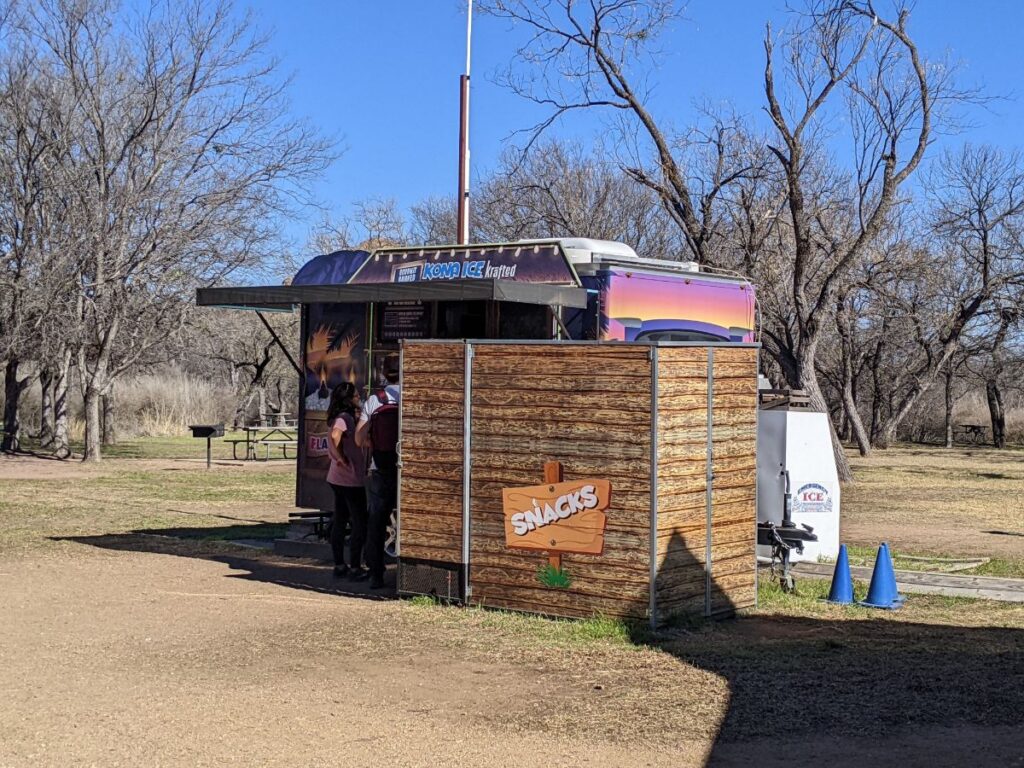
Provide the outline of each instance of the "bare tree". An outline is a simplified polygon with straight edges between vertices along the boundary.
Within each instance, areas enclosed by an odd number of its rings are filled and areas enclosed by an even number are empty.
[[[894,399],[875,439],[884,446],[895,440],[896,431],[961,346],[974,323],[983,318],[998,296],[1020,296],[1024,279],[1024,163],[1018,153],[1008,153],[989,147],[966,146],[957,152],[948,152],[941,157],[929,182],[931,207],[927,214],[931,225],[927,232],[929,243],[916,251],[918,268],[925,273],[900,292],[890,291],[886,301],[900,307],[913,324],[913,353],[904,355],[902,365],[893,366],[888,377]]]
[[[529,40],[516,52],[516,63],[527,68],[510,68],[503,80],[514,92],[549,109],[546,118],[526,131],[525,150],[531,149],[548,128],[565,115],[581,109],[604,108],[620,116],[618,136],[623,152],[619,165],[635,181],[653,191],[680,230],[688,257],[702,263],[714,263],[716,246],[722,234],[719,198],[730,185],[758,171],[761,164],[737,118],[705,110],[702,126],[674,134],[651,111],[642,71],[637,71],[662,32],[681,15],[676,0],[595,0],[586,4],[566,0],[486,0],[482,7],[492,14],[527,28]]]
[[[282,118],[284,86],[275,75],[275,64],[263,54],[264,42],[246,18],[238,22],[228,1],[176,3],[153,0],[136,16],[101,0],[43,0],[17,22],[27,44],[44,53],[46,63],[65,86],[72,130],[63,140],[67,146],[58,184],[74,211],[75,253],[81,254],[77,282],[82,332],[76,358],[86,408],[86,460],[100,458],[100,402],[115,380],[160,346],[170,330],[181,327],[195,286],[215,282],[242,265],[258,262],[275,240],[274,216],[287,212],[291,202],[302,198],[306,183],[332,159],[331,146],[303,124]]]
[[[34,361],[45,341],[39,334],[52,304],[46,290],[52,287],[54,274],[52,244],[55,213],[49,185],[49,173],[59,147],[62,125],[55,116],[56,90],[49,71],[39,63],[33,49],[14,40],[0,54],[0,251],[4,255],[0,267],[0,357],[5,363],[3,451],[19,450],[22,432],[19,417],[19,401],[33,379],[24,366]]]

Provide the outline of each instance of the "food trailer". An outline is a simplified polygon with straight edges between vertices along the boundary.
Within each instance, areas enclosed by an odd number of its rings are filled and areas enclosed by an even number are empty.
[[[344,379],[360,386],[377,383],[386,355],[400,355],[402,376],[399,501],[397,516],[397,591],[561,616],[610,615],[662,622],[679,613],[717,614],[753,604],[755,592],[757,345],[753,343],[754,294],[746,279],[704,272],[696,264],[643,259],[622,244],[576,238],[496,244],[391,248],[367,252],[342,251],[315,258],[284,286],[200,289],[199,305],[269,310],[302,309],[302,379],[296,505],[330,510],[325,413],[331,388]]]

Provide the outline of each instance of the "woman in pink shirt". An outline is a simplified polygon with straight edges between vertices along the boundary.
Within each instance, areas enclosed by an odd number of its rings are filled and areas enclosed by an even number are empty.
[[[335,508],[330,537],[334,562],[334,576],[340,578],[347,576],[356,581],[364,580],[369,573],[361,566],[367,528],[367,512],[365,486],[366,464],[364,450],[356,445],[355,436],[360,410],[360,399],[358,391],[352,383],[344,382],[334,388],[327,414],[330,431],[328,446],[331,464],[326,478],[334,493]],[[344,555],[344,541],[347,524],[351,524],[350,553],[347,566]]]

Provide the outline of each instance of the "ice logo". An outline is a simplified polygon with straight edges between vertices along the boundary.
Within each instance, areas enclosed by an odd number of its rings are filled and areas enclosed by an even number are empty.
[[[794,513],[831,513],[833,508],[830,490],[823,485],[816,483],[809,483],[801,486],[797,491],[792,500],[792,508]]]

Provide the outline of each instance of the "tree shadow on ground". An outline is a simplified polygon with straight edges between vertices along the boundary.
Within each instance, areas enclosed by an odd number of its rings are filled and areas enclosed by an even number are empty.
[[[651,643],[683,662],[714,673],[728,681],[730,700],[707,765],[776,765],[881,766],[1024,765],[1024,631],[998,627],[960,627],[871,618],[839,620],[773,615],[746,615],[701,630]]]
[[[226,565],[233,571],[227,577],[251,581],[263,582],[301,590],[373,600],[394,599],[395,567],[390,566],[385,577],[386,589],[370,590],[366,581],[358,582],[335,578],[330,564],[319,561],[278,556],[269,549],[272,540],[282,535],[286,525],[277,523],[261,523],[254,525],[234,525],[210,527],[184,527],[139,530],[126,533],[52,537],[56,541],[69,541],[110,550],[152,553],[208,560]],[[248,546],[236,542],[245,542]]]

